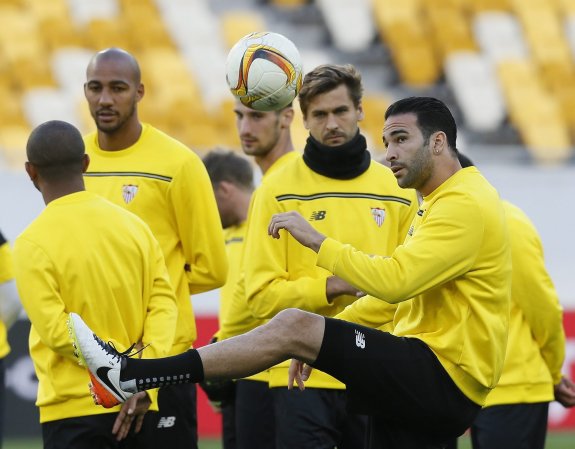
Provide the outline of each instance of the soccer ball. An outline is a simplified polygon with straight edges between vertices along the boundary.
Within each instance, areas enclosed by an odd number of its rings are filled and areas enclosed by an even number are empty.
[[[228,55],[226,63],[226,80],[233,95],[249,108],[261,111],[278,110],[286,106],[295,99],[302,83],[302,67],[300,54],[296,46],[287,38],[281,34],[270,32],[255,32],[245,36],[232,47]]]

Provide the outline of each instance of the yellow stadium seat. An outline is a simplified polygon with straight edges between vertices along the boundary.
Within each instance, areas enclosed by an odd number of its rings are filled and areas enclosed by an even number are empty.
[[[307,0],[271,0],[271,3],[276,6],[282,8],[295,8],[300,7],[305,5],[310,2]]]
[[[132,42],[131,36],[133,35],[126,27],[125,23],[118,19],[92,19],[85,27],[85,33],[86,45],[97,51],[111,47],[119,47],[131,52],[135,52],[135,47]],[[138,39],[139,35],[133,38]]]
[[[469,22],[465,14],[462,10],[454,9],[441,9],[433,7],[427,11],[432,32],[433,40],[441,58],[446,58],[450,53],[461,51],[476,51],[476,45]]]
[[[473,13],[476,13],[490,11],[505,11],[510,10],[511,6],[510,2],[514,0],[467,0],[468,6]]]
[[[263,18],[260,14],[247,11],[238,11],[236,12],[226,12],[221,17],[221,22],[224,44],[227,49],[231,48],[237,41],[249,33],[261,31],[267,31],[267,27]]]

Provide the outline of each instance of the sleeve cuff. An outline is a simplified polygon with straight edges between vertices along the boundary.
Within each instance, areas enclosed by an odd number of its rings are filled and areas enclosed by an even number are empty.
[[[326,269],[333,273],[338,262],[340,253],[344,246],[345,245],[333,239],[328,237],[323,242],[318,253],[316,265]]]

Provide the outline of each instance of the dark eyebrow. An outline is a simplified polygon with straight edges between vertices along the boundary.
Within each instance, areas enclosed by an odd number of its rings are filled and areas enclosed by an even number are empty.
[[[394,136],[395,135],[404,133],[408,133],[408,131],[404,129],[400,129],[398,130],[394,130],[390,132],[390,136]]]

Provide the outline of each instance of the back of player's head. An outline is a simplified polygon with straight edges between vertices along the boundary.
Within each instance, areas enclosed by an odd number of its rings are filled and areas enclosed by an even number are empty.
[[[77,128],[67,122],[56,120],[52,120],[44,123],[35,128],[29,136],[26,147],[27,158],[29,163],[35,166],[40,176],[48,180],[58,178],[70,174],[81,174],[83,170],[83,166],[85,153],[85,146],[81,134]]]
[[[248,159],[230,150],[216,149],[209,152],[203,159],[205,165],[209,176],[213,185],[216,185],[223,181],[229,182],[245,190],[253,190],[254,186],[254,175],[252,165]]]
[[[342,85],[346,86],[355,108],[359,106],[361,102],[363,92],[363,88],[361,74],[354,66],[349,64],[344,65],[326,64],[317,67],[305,75],[298,97],[303,115],[306,116],[310,102],[317,96],[331,91]]]
[[[426,142],[434,132],[441,131],[445,133],[447,140],[449,146],[454,153],[457,153],[456,145],[457,133],[457,128],[454,117],[448,107],[441,101],[432,97],[409,97],[397,101],[389,106],[385,114],[385,120],[392,116],[411,113],[416,115],[418,126]]]

